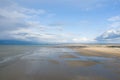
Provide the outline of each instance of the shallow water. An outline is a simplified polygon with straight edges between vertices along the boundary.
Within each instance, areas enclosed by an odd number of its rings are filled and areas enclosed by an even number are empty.
[[[68,48],[60,48],[49,46],[50,47],[44,46],[0,46],[0,80],[120,80],[119,74],[114,71],[113,72],[111,68],[108,69],[106,66],[106,63],[113,63],[117,60],[112,58],[98,57],[93,57],[83,56],[76,54],[76,52]],[[66,55],[70,55],[77,56],[74,58],[62,58],[59,56],[63,56]],[[96,63],[91,65],[85,65],[87,64],[91,64],[91,62],[92,62]],[[81,64],[80,65],[74,66],[72,66],[77,64]],[[70,64],[68,62],[69,60]],[[71,62],[72,60],[72,64]]]

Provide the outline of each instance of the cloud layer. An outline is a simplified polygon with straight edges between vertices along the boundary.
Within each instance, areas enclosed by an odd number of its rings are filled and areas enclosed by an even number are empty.
[[[120,16],[115,16],[108,18],[109,23],[110,22],[109,28],[113,28],[111,29],[110,29],[104,32],[104,33],[97,37],[96,38],[95,40],[99,42],[105,42],[116,43],[120,43]]]
[[[0,8],[0,34],[1,32],[0,37],[0,39],[10,39],[25,40],[29,40],[34,41],[32,40],[39,41],[44,41],[43,39],[49,38],[53,38],[49,36],[52,36],[50,35],[45,34],[46,31],[51,30],[58,30],[57,27],[53,28],[50,27],[45,25],[42,25],[40,21],[36,20],[33,20],[37,17],[39,17],[40,19],[41,15],[46,15],[46,16],[50,13],[46,13],[46,11],[45,10],[37,9],[38,10],[34,9],[31,9],[22,7],[16,4],[9,1],[6,3],[9,3],[9,6],[7,6],[5,5]]]
[[[109,30],[105,32],[96,38],[97,41],[101,42],[105,42],[118,43],[119,42],[120,44],[120,29],[116,30],[117,29],[112,29],[110,30]]]
[[[41,24],[43,23],[37,18],[42,18],[44,16],[48,16],[52,14],[47,11],[42,9],[34,9],[22,7],[16,3],[12,2],[8,0],[2,0],[2,3],[5,4],[0,7],[0,39],[3,40],[20,40],[25,41],[46,42],[52,43],[54,42],[58,43],[75,42],[86,42],[90,40],[86,38],[80,38],[80,35],[78,35],[71,33],[64,32],[62,26],[64,25],[61,23],[53,23],[50,25]]]

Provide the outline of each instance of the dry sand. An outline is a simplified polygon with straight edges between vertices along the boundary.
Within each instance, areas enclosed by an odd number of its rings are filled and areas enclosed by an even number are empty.
[[[80,55],[89,56],[95,56],[108,57],[120,57],[120,48],[115,48],[104,46],[96,46],[88,45],[90,46],[82,47],[82,48],[78,46],[79,47],[71,47],[72,49],[78,51]]]

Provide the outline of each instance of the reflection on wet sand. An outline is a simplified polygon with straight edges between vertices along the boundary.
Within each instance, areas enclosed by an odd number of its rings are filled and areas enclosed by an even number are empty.
[[[97,64],[97,62],[89,61],[82,61],[76,60],[78,61],[74,60],[70,61],[71,60],[67,61],[67,64],[71,65],[70,66],[83,67],[93,66],[93,65]]]
[[[64,54],[66,55],[61,55],[60,58],[77,58],[77,56],[69,54]]]

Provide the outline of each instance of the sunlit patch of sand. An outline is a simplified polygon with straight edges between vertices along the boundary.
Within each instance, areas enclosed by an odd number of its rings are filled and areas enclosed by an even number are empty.
[[[78,67],[85,67],[92,66],[97,64],[97,62],[89,61],[85,61],[73,60],[68,60],[66,61],[68,65]]]
[[[75,48],[77,47],[73,47],[71,48],[79,52],[80,55],[89,56],[96,56],[109,57],[120,57],[120,48],[114,48],[103,46],[90,46],[83,48],[79,47]]]

